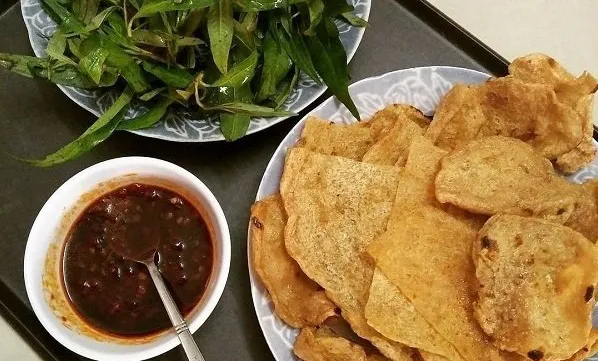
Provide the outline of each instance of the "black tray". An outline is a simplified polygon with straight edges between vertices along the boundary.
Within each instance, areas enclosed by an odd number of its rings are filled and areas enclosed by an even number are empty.
[[[0,312],[45,360],[79,360],[83,359],[60,345],[42,328],[32,311],[26,295],[22,273],[24,250],[29,230],[40,208],[54,190],[75,173],[97,162],[120,156],[141,155],[165,159],[186,168],[203,180],[221,203],[229,223],[232,241],[232,259],[229,280],[219,304],[207,322],[194,336],[207,360],[245,361],[252,360],[268,361],[273,359],[260,330],[251,300],[246,254],[246,236],[249,211],[266,165],[276,147],[295,123],[328,95],[319,99],[301,115],[234,143],[194,144],[179,144],[149,139],[125,133],[117,134],[88,154],[75,161],[47,169],[34,168],[12,158],[5,154],[38,157],[56,149],[77,136],[94,120],[93,116],[74,104],[53,85],[3,72],[0,76],[0,211]],[[369,27],[351,65],[353,81],[398,69],[430,65],[448,65],[465,67],[502,75],[507,72],[507,62],[426,2],[414,0],[373,0]],[[18,4],[14,5],[14,0],[0,0],[0,12],[7,10],[0,18],[0,52],[30,54],[31,50]],[[179,347],[156,360],[185,360]]]

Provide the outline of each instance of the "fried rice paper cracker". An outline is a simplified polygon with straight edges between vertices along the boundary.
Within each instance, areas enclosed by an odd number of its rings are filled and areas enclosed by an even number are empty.
[[[374,115],[370,120],[364,123],[364,125],[370,128],[371,136],[377,141],[386,136],[394,124],[401,118],[408,117],[422,128],[426,129],[429,124],[429,120],[423,116],[419,110],[411,106],[402,104],[392,104],[377,112]]]
[[[271,296],[275,309],[276,314],[287,324],[296,328],[319,325],[326,319],[335,314],[335,306],[316,283],[308,278],[301,270],[298,265],[287,253],[284,242],[284,228],[286,224],[286,216],[280,195],[273,195],[254,204],[251,209],[251,234],[252,260],[254,269]]]
[[[578,79],[566,70],[552,58],[543,54],[533,54],[513,60],[509,67],[509,73],[515,77],[529,83],[537,83],[546,85],[552,88],[560,101],[568,105],[577,111],[582,119],[583,129],[583,139],[573,150],[558,157],[556,161],[557,167],[565,173],[571,173],[583,167],[594,159],[596,151],[592,141],[593,129],[592,115],[593,107],[593,95],[598,89],[598,80],[588,73],[583,73]]]
[[[483,125],[486,121],[479,99],[480,85],[472,85],[456,84],[441,100],[437,108],[432,121],[425,134],[436,146],[445,150],[451,150],[461,146],[471,140],[477,138]]]
[[[429,122],[420,111],[413,107],[405,105],[391,105],[377,114],[373,120],[370,126],[374,128],[373,133],[376,134],[376,142],[364,155],[362,161],[364,162],[383,165],[404,165],[408,149],[412,139],[417,135],[423,134],[425,130],[424,125]],[[375,129],[377,122],[375,118],[387,113],[391,113],[395,120],[384,130],[378,133]]]
[[[397,193],[402,194],[409,197],[409,199],[420,201],[442,209],[454,217],[476,229],[480,229],[487,219],[487,217],[467,212],[450,204],[440,204],[436,199],[434,182],[437,174],[440,169],[440,162],[448,152],[433,145],[430,140],[422,136],[417,136],[413,140],[409,149],[407,160],[403,171],[400,176],[399,187]],[[400,204],[395,204],[395,206],[400,206]]]
[[[583,347],[571,357],[566,361],[583,361],[597,354],[598,352],[598,329],[592,329],[588,341],[584,347]]]
[[[550,162],[535,152],[528,144],[516,139],[498,136],[473,140],[461,149],[455,151],[443,158],[441,168],[437,175],[435,183],[436,198],[442,203],[450,203],[474,213],[490,215],[498,213],[506,213],[542,217],[563,224],[572,214],[578,193],[570,183],[556,175]]]
[[[286,249],[307,275],[325,289],[328,297],[341,309],[343,317],[347,320],[358,335],[372,342],[385,355],[394,360],[409,360],[411,352],[405,346],[387,339],[368,326],[364,316],[364,312],[374,267],[372,260],[364,250],[377,235],[384,231],[389,213],[396,191],[399,171],[397,167],[374,165],[355,161],[345,158],[318,154],[302,148],[294,148],[288,153],[281,182],[281,193],[288,218],[285,234]]]
[[[581,142],[584,132],[584,120],[573,108],[559,101],[554,91],[548,85],[527,83],[510,76],[488,80],[484,85],[455,86],[443,99],[426,134],[436,145],[448,150],[459,148],[472,139],[496,135],[501,135],[520,139],[533,146],[535,150],[546,158],[553,159],[572,150]]]
[[[356,160],[361,160],[363,156],[372,145],[374,141],[370,134],[370,130],[365,125],[365,123],[356,123],[348,125],[334,123],[313,117],[309,117],[306,121],[297,146],[305,148],[321,154],[334,155],[340,156]]]
[[[374,273],[367,304],[365,310],[365,316],[369,325],[388,338],[405,344],[409,346],[437,354],[445,355],[453,361],[463,360],[452,345],[445,339],[418,313],[410,302],[395,285],[390,282],[377,268]]]
[[[574,185],[571,187],[577,189],[578,195],[573,211],[571,215],[564,225],[569,227],[584,235],[589,240],[595,244],[598,239],[598,206],[594,188],[598,181],[590,181],[580,185]]]
[[[411,302],[417,311],[447,340],[451,342],[465,360],[473,361],[519,360],[517,356],[502,352],[491,344],[487,336],[478,325],[473,315],[473,306],[475,299],[474,276],[474,267],[471,258],[471,248],[476,235],[476,231],[438,208],[421,202],[414,201],[398,193],[396,205],[393,210],[387,231],[377,238],[367,250],[374,258],[377,266],[392,283],[396,285]]]
[[[298,357],[305,361],[384,361],[389,359],[377,353],[367,354],[365,349],[360,345],[337,335],[332,331],[324,326],[319,328],[310,327],[302,329],[296,340],[293,350]]]
[[[533,360],[561,360],[569,358],[586,344],[592,327],[591,314],[595,302],[594,291],[598,277],[598,258],[595,246],[580,234],[567,227],[537,218],[508,215],[496,215],[489,220],[480,232],[473,247],[473,258],[476,269],[479,299],[475,308],[475,315],[481,326],[500,348],[516,352]]]

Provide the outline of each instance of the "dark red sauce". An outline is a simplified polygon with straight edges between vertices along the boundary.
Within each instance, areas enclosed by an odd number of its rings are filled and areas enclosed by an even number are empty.
[[[70,229],[64,249],[63,260],[64,285],[71,303],[82,318],[92,327],[110,334],[133,337],[159,332],[171,326],[170,322],[147,270],[144,265],[125,259],[114,251],[113,245],[131,252],[150,254],[157,247],[156,260],[160,271],[182,313],[186,315],[197,305],[206,289],[211,274],[213,262],[213,246],[210,231],[200,212],[186,199],[173,191],[157,186],[135,183],[118,189],[102,196],[86,208]]]

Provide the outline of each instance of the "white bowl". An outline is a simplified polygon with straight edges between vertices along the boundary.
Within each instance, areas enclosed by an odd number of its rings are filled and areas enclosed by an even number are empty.
[[[214,309],[224,290],[230,267],[230,234],[225,216],[217,200],[207,187],[195,176],[182,168],[163,160],[141,157],[126,157],[109,160],[90,167],[75,175],[54,192],[42,208],[33,225],[27,243],[24,261],[24,276],[27,294],[35,314],[46,329],[55,339],[70,350],[88,358],[97,360],[126,361],[144,360],[161,354],[177,346],[179,342],[175,332],[171,330],[141,339],[124,339],[104,335],[86,326],[73,310],[63,291],[59,268],[65,236],[76,217],[87,205],[99,196],[121,185],[139,181],[173,188],[199,207],[208,224],[212,226],[215,258],[211,277],[206,290],[200,302],[187,318],[188,327],[193,333],[203,324]]]

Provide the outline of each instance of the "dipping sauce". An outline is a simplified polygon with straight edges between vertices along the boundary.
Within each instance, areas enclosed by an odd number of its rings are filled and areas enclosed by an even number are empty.
[[[157,265],[182,314],[186,315],[197,305],[206,289],[212,271],[213,259],[213,245],[209,228],[199,211],[187,200],[175,192],[158,186],[135,183],[120,188],[102,196],[85,209],[69,230],[64,249],[62,267],[66,292],[74,308],[84,321],[99,331],[118,336],[136,337],[158,332],[171,327],[167,314],[146,268],[143,264],[125,259],[113,251],[108,241],[116,239],[122,247],[129,245],[135,249],[143,249],[144,244],[157,246]]]

